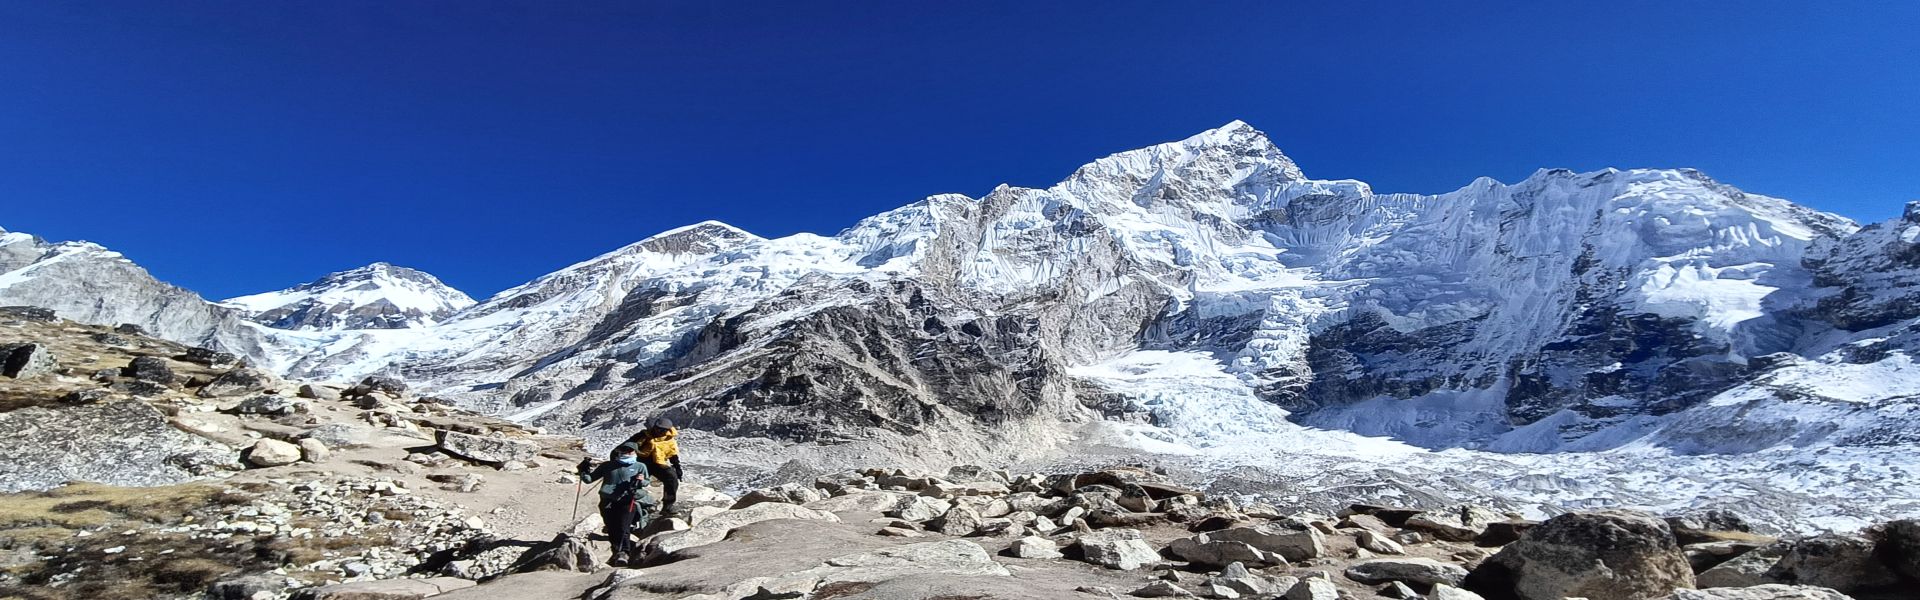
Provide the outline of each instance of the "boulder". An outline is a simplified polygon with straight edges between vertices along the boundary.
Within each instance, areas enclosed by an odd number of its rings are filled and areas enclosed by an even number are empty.
[[[763,503],[771,502],[784,503],[793,503],[786,495],[774,490],[760,489],[749,491],[741,496],[729,509],[736,510]]]
[[[1150,583],[1145,586],[1130,593],[1131,596],[1149,598],[1192,597],[1193,594],[1170,581],[1158,580]]]
[[[60,402],[64,404],[75,405],[92,404],[101,402],[109,398],[112,395],[107,390],[90,389],[88,390],[75,390],[64,395],[60,398]]]
[[[1426,596],[1426,600],[1485,600],[1481,595],[1449,585],[1443,584],[1436,584]]]
[[[1738,588],[1685,589],[1679,590],[1661,598],[1661,600],[1853,600],[1852,597],[1831,589],[1813,586],[1770,584]]]
[[[234,365],[239,363],[238,357],[230,353],[217,351],[207,348],[196,347],[187,349],[185,353],[175,357],[176,360],[209,366],[225,366]]]
[[[827,559],[822,566],[780,577],[789,580],[818,581],[821,586],[842,582],[879,582],[911,575],[938,574],[960,576],[1009,576],[1010,572],[992,559],[980,545],[966,540],[945,540],[902,545]]]
[[[1675,589],[1694,587],[1694,575],[1665,521],[1649,514],[1633,511],[1598,511],[1566,514],[1549,519],[1474,569],[1460,586],[1494,600],[1558,600],[1569,597],[1584,597],[1593,600],[1644,600],[1663,596]]]
[[[1506,520],[1488,523],[1483,531],[1473,541],[1475,545],[1485,547],[1503,546],[1518,540],[1528,530],[1538,525],[1538,521],[1522,520]]]
[[[55,359],[48,347],[37,343],[0,344],[0,374],[15,379],[25,379],[53,372],[56,364]]]
[[[165,385],[173,383],[176,377],[167,360],[163,358],[152,356],[135,357],[126,367],[121,370],[122,375],[133,379]]]
[[[1422,586],[1430,586],[1436,584],[1459,585],[1468,574],[1467,570],[1457,565],[1424,558],[1395,558],[1366,560],[1350,566],[1344,573],[1347,578],[1364,584],[1375,585],[1391,582],[1405,582]]]
[[[1045,497],[1033,492],[1019,492],[1007,496],[1003,500],[1008,503],[1010,509],[1016,512],[1029,512],[1045,516],[1057,516],[1069,507],[1065,499]]]
[[[1246,566],[1240,563],[1231,563],[1222,569],[1220,574],[1209,579],[1209,584],[1230,589],[1239,595],[1261,597],[1275,593],[1275,585],[1263,578],[1252,574]]]
[[[396,378],[376,375],[364,378],[357,386],[371,392],[381,392],[396,397],[402,395],[407,389],[407,385],[403,382]]]
[[[538,454],[538,446],[531,442],[510,439],[499,436],[483,436],[445,430],[440,430],[436,447],[447,453],[474,461],[489,463],[525,462],[533,460]]]
[[[899,507],[882,513],[886,516],[913,521],[925,521],[937,518],[943,515],[952,508],[952,503],[944,500],[923,496],[914,496]]]
[[[1912,519],[1904,519],[1890,522],[1870,529],[1868,534],[1875,542],[1877,550],[1892,569],[1910,579],[1920,582],[1920,520]]]
[[[1267,553],[1246,543],[1238,541],[1211,539],[1206,533],[1198,536],[1176,539],[1168,545],[1168,552],[1176,557],[1202,567],[1211,568],[1220,568],[1230,564],[1243,563],[1261,567],[1286,564],[1286,560],[1277,555]]]
[[[1722,509],[1712,509],[1690,512],[1665,518],[1679,545],[1684,545],[1721,541],[1755,541],[1759,536],[1752,534],[1752,527],[1741,517],[1730,511]]]
[[[141,397],[153,397],[161,395],[169,391],[168,387],[153,382],[127,379],[114,382],[109,386],[110,390],[125,392],[131,395]]]
[[[750,491],[736,501],[731,508],[738,509],[764,502],[779,502],[795,504],[804,504],[824,499],[819,491],[811,487],[792,483]]]
[[[318,426],[306,431],[302,437],[319,441],[331,449],[342,449],[366,446],[372,438],[373,431],[368,427],[345,423],[332,423]]]
[[[311,438],[300,439],[298,443],[302,460],[311,463],[322,463],[328,461],[331,455],[330,449],[321,441]]]
[[[1379,533],[1365,529],[1355,532],[1355,545],[1369,551],[1381,554],[1404,554],[1405,550],[1402,545]]]
[[[914,496],[898,492],[866,491],[855,490],[838,496],[805,503],[805,507],[826,512],[852,512],[885,513],[896,510],[907,504]]]
[[[1832,588],[1844,593],[1857,595],[1862,593],[1886,591],[1902,585],[1899,576],[1875,556],[1875,545],[1870,539],[1850,535],[1826,534],[1801,540],[1795,543],[1767,573],[1770,582],[1798,584]]]
[[[288,585],[288,577],[266,574],[254,574],[234,577],[216,582],[208,587],[206,594],[207,600],[254,600],[258,598],[275,597],[281,595]]]
[[[414,600],[433,596],[477,585],[472,581],[449,577],[438,577],[429,579],[412,579],[404,578],[342,583],[302,589],[292,595],[292,600]]]
[[[340,397],[339,391],[326,386],[311,384],[302,384],[297,391],[297,395],[302,398],[327,401],[338,401]]]
[[[1075,544],[1083,561],[1111,569],[1132,570],[1160,562],[1160,556],[1144,539],[1139,531],[1130,529],[1107,529],[1080,534]]]
[[[1029,536],[1018,539],[1006,549],[1005,553],[1010,556],[1029,559],[1046,559],[1061,558],[1064,554],[1059,551],[1057,544],[1051,540],[1036,536]]]
[[[1287,561],[1298,562],[1326,556],[1325,535],[1316,529],[1294,530],[1272,522],[1252,527],[1241,527],[1225,529],[1204,534],[1210,540],[1241,542],[1267,553],[1277,555]]]
[[[1337,527],[1362,529],[1382,534],[1393,534],[1393,528],[1377,517],[1367,514],[1355,514],[1343,518],[1337,523]]]
[[[247,414],[273,416],[285,416],[309,411],[308,403],[301,400],[271,395],[264,395],[248,399],[241,402],[230,411],[237,414]]]
[[[1403,600],[1421,600],[1421,594],[1406,584],[1398,581],[1394,581],[1386,584],[1377,590],[1377,595],[1388,598],[1393,598]]]
[[[970,535],[986,537],[999,537],[1022,536],[1027,533],[1027,528],[1005,518],[986,518],[981,520],[980,526]]]
[[[538,571],[555,570],[591,572],[596,568],[595,559],[586,534],[574,532],[563,532],[550,541],[538,544],[523,552],[506,570],[511,573],[522,573]]]
[[[1720,565],[1736,557],[1760,548],[1757,544],[1734,541],[1722,541],[1687,545],[1682,549],[1694,571],[1698,574]]]
[[[1189,531],[1201,533],[1251,525],[1248,520],[1238,515],[1224,514],[1215,514],[1191,520],[1188,526]]]
[[[300,460],[302,455],[300,447],[283,441],[268,439],[263,439],[258,441],[246,451],[244,459],[250,464],[261,467],[271,467],[291,464]]]
[[[983,518],[973,510],[965,506],[955,506],[940,518],[930,522],[928,528],[944,535],[959,537],[972,535],[979,530],[983,524]]]
[[[201,388],[196,394],[203,398],[211,398],[237,396],[265,391],[270,387],[272,380],[270,376],[255,369],[242,367],[230,370],[215,377]]]
[[[1309,578],[1298,581],[1281,597],[1285,600],[1340,600],[1340,592],[1333,582],[1325,579],[1315,578]]]
[[[1789,542],[1782,541],[1766,545],[1737,555],[1699,573],[1696,578],[1696,587],[1703,588],[1732,587],[1744,587],[1780,582],[1771,578],[1767,575],[1793,545]]]
[[[1444,511],[1434,511],[1422,512],[1407,519],[1401,527],[1428,533],[1439,539],[1460,542],[1473,542],[1492,522],[1506,520],[1503,516],[1482,507],[1471,505],[1464,505]]]
[[[777,519],[800,519],[833,522],[841,522],[836,515],[786,503],[763,503],[736,510],[731,510],[706,517],[686,530],[662,534],[647,541],[645,551],[650,560],[661,558],[684,549],[718,542],[734,529],[758,522]]]

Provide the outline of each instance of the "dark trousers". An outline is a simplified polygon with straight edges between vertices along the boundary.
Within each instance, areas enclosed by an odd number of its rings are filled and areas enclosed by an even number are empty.
[[[623,559],[634,546],[632,531],[636,514],[632,500],[620,500],[611,502],[603,502],[599,509],[605,525],[605,532],[611,543],[615,560]]]
[[[677,490],[679,483],[679,478],[671,466],[663,466],[648,462],[646,466],[650,476],[660,481],[663,487],[662,512],[668,511],[675,504],[677,497]]]

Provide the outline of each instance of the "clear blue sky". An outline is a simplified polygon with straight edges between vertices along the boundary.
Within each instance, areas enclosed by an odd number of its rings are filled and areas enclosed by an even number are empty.
[[[1241,118],[1266,131],[1313,177],[1366,179],[1379,191],[1448,192],[1483,174],[1511,182],[1540,167],[1694,167],[1749,191],[1790,198],[1865,221],[1885,219],[1920,194],[1920,2],[1523,2],[1502,6],[1448,2],[869,2],[271,2],[0,0],[0,227],[61,239],[90,239],[124,252],[160,277],[215,298],[274,289],[381,259],[427,270],[479,297],[665,229],[713,218],[771,237],[805,230],[830,234],[865,216],[941,191],[979,196],[1000,183],[1045,187],[1098,156],[1196,133]]]

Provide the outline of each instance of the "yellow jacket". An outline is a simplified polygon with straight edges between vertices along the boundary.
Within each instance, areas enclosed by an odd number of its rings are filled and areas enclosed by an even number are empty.
[[[644,431],[633,438],[638,447],[638,456],[640,460],[661,466],[670,466],[672,459],[678,455],[677,441],[677,428],[670,428],[664,433],[656,436]]]

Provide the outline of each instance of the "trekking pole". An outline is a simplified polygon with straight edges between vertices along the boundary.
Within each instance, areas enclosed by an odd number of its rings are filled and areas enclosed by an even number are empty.
[[[583,482],[576,478],[576,492],[575,501],[573,505],[573,514],[569,527],[579,522],[578,511],[579,511],[580,499],[584,497],[583,486]]]

